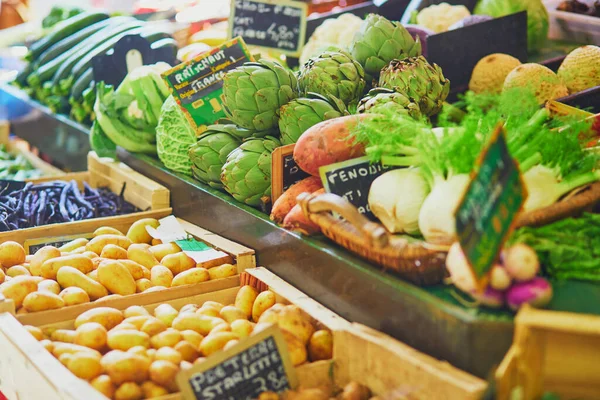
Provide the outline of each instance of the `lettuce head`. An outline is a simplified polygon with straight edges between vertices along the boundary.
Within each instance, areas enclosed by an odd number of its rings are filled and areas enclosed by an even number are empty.
[[[157,149],[158,156],[161,161],[168,169],[188,175],[192,175],[192,163],[188,155],[189,149],[197,140],[195,132],[177,103],[173,96],[169,96],[162,106],[158,125],[156,129]]]

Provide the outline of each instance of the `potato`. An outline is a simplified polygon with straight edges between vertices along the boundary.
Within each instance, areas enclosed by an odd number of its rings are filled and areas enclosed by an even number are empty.
[[[166,330],[167,326],[163,321],[157,318],[151,317],[146,321],[145,321],[140,330],[140,331],[145,333],[152,337],[153,336]]]
[[[52,246],[44,246],[35,253],[30,262],[30,272],[35,276],[42,276],[42,264],[46,261],[53,258],[57,258],[61,256],[61,252],[56,248]]]
[[[92,301],[108,295],[107,289],[102,285],[75,268],[66,266],[59,270],[56,278],[59,284],[64,288],[73,287],[77,287],[84,290]]]
[[[136,331],[138,330],[134,324],[128,323],[123,322],[114,327],[111,331],[124,330],[131,330]]]
[[[154,309],[154,316],[163,322],[168,326],[171,326],[173,321],[178,315],[177,310],[169,304],[165,303],[161,304]]]
[[[221,350],[229,340],[240,339],[235,333],[231,332],[218,332],[216,333],[212,333],[205,337],[202,341],[200,346],[200,350],[203,356],[207,357]]]
[[[92,258],[93,268],[94,271],[97,270],[97,269],[101,262],[105,261],[108,259],[101,257],[97,256],[99,257]]]
[[[180,332],[183,340],[191,344],[195,349],[199,349],[200,344],[204,336],[192,330],[185,330]]]
[[[158,349],[165,347],[174,347],[180,340],[181,342],[182,337],[181,333],[177,329],[168,328],[168,329],[158,334],[151,337],[150,342],[153,348]]]
[[[68,353],[62,353],[58,358],[59,362],[61,362],[65,367],[68,366],[69,361],[72,359],[73,355],[74,354]]]
[[[284,307],[284,308],[279,315],[279,319],[278,324],[281,329],[286,330],[298,337],[305,346],[308,343],[315,329],[310,320],[301,310],[299,307],[293,305],[289,305]]]
[[[276,296],[272,291],[268,290],[258,294],[253,303],[252,308],[252,321],[258,322],[259,318],[265,311],[273,306],[276,302]]]
[[[107,296],[106,296],[95,301],[95,303],[101,303],[122,298],[123,296],[119,294],[111,294]]]
[[[26,296],[23,302],[23,307],[29,312],[37,312],[49,310],[58,309],[64,307],[64,302],[62,298],[56,294],[46,291],[37,291],[31,293]]]
[[[229,349],[239,343],[239,340],[235,339],[228,341],[223,348],[224,352],[225,351]]]
[[[150,314],[144,307],[140,306],[129,306],[123,313],[124,317],[127,318],[137,316],[150,316]]]
[[[155,286],[159,286],[170,287],[172,283],[173,279],[173,273],[166,267],[162,265],[157,265],[151,268],[151,281]]]
[[[285,306],[283,304],[277,303],[270,308],[264,311],[260,317],[257,322],[262,323],[266,322],[271,323],[278,324],[281,312]]]
[[[82,379],[90,380],[102,374],[103,368],[100,363],[100,359],[90,354],[84,353],[76,353],[78,354],[73,354],[67,364],[67,368],[76,376]]]
[[[147,279],[143,278],[135,281],[137,293],[141,293],[148,289],[152,288],[154,286],[152,282]]]
[[[220,317],[220,310],[211,306],[204,306],[204,305],[195,312],[199,314],[212,317]]]
[[[22,307],[18,309],[17,308],[16,315],[18,315],[28,314],[28,311]]]
[[[6,275],[10,277],[14,277],[22,275],[28,276],[32,275],[28,269],[22,265],[16,265],[11,267],[6,270]]]
[[[9,268],[16,265],[23,264],[26,258],[26,254],[24,249],[19,243],[12,241],[7,241],[0,244],[0,264],[6,268]]]
[[[96,322],[100,324],[105,327],[105,329],[109,330],[116,326],[124,320],[122,312],[114,308],[106,307],[96,307],[98,308],[91,309],[84,312],[77,317],[74,324],[76,329],[77,328],[87,322]]]
[[[210,332],[210,333],[225,332],[231,332],[231,327],[228,323],[224,322],[223,322],[214,327]]]
[[[37,283],[33,276],[17,276],[0,285],[0,293],[5,297],[13,301],[17,309],[23,305],[23,301],[27,295],[37,290]]]
[[[174,319],[172,323],[172,327],[180,331],[191,329],[203,335],[207,335],[213,328],[220,324],[225,323],[225,321],[220,318],[210,317],[198,314],[180,314]]]
[[[28,325],[24,326],[24,327],[36,340],[40,341],[44,339],[44,336],[42,331],[40,328]]]
[[[252,316],[252,311],[253,305],[259,293],[257,289],[249,285],[245,285],[240,288],[236,296],[234,304],[237,308],[245,313],[247,319]]]
[[[157,350],[153,348],[150,348],[146,350],[146,354],[148,358],[152,361],[154,361],[156,353]]]
[[[118,261],[127,268],[134,279],[135,280],[141,279],[146,277],[146,272],[144,271],[148,269],[134,261],[127,259],[119,259]],[[149,274],[149,269],[148,272]]]
[[[75,343],[76,339],[76,332],[75,330],[65,329],[57,329],[53,331],[52,331],[50,335],[50,339],[56,342],[73,343]]]
[[[332,358],[333,348],[333,338],[332,333],[328,330],[317,330],[311,337],[309,341],[308,348],[308,354],[311,361],[327,360]]]
[[[73,250],[65,254],[71,254],[69,255],[78,254],[82,254],[88,251],[86,249],[85,247],[80,247]]]
[[[150,269],[156,265],[160,264],[158,260],[154,256],[143,244],[132,244],[129,248],[127,252],[127,258],[145,267]]]
[[[197,268],[195,267],[183,272],[182,272],[175,276],[172,282],[172,287],[186,285],[195,284],[207,281],[211,278],[210,277],[207,269],[203,268]]]
[[[173,254],[181,252],[181,249],[176,243],[172,242],[173,243],[168,243],[150,246],[149,250],[159,262],[166,256],[170,254]]]
[[[63,300],[66,306],[70,306],[79,304],[90,303],[90,298],[86,291],[78,287],[72,286],[74,287],[68,287],[62,290],[59,295]]]
[[[60,355],[65,353],[74,354],[82,352],[91,354],[100,359],[101,355],[98,351],[89,348],[72,343],[55,342],[54,347],[52,353],[55,357],[59,357]]]
[[[144,315],[146,316],[134,316],[126,318],[123,322],[124,323],[128,323],[133,325],[138,330],[140,330],[144,323],[152,317],[148,315]]]
[[[80,254],[92,259],[90,260],[92,260],[98,257],[100,257],[95,253],[87,250]]]
[[[42,265],[42,276],[47,279],[57,279],[57,274],[60,269],[66,266],[74,268],[85,274],[90,273],[93,269],[93,262],[86,256],[79,254],[63,256],[47,260]]]
[[[64,244],[58,248],[59,251],[68,253],[85,246],[89,241],[88,239],[84,238],[79,238],[72,240]]]
[[[295,335],[286,330],[282,330],[283,336],[286,342],[289,355],[290,355],[290,359],[293,365],[297,366],[307,361],[307,352],[305,344]]]
[[[141,386],[144,394],[144,398],[148,399],[153,398],[165,396],[169,394],[169,391],[165,388],[151,381],[145,381]]]
[[[186,313],[195,313],[198,309],[198,305],[194,304],[186,304],[179,310],[179,314]]]
[[[107,341],[108,347],[114,350],[121,350],[125,351],[135,346],[142,346],[148,348],[150,345],[150,339],[149,335],[143,332],[132,330],[112,330],[108,332]]]
[[[113,244],[109,244],[103,247],[100,257],[117,260],[120,259],[126,259],[127,257],[127,250],[123,249],[123,248]]]
[[[224,319],[226,322],[230,323],[236,320],[247,320],[248,316],[245,311],[243,311],[239,308],[235,306],[226,306],[221,309],[220,313],[220,317]]]
[[[180,253],[170,254],[165,256],[161,261],[161,265],[163,265],[170,269],[174,276],[190,269],[196,267],[196,263],[193,259],[188,256],[183,252],[178,252]]]
[[[160,291],[167,289],[167,287],[163,286],[153,286],[145,290],[144,291],[143,293],[155,292]]]
[[[107,331],[105,327],[100,324],[96,322],[89,322],[81,325],[75,330],[76,334],[74,343],[79,345],[88,347],[96,350],[101,351],[105,348],[107,341]]]
[[[211,280],[224,278],[234,276],[238,273],[236,265],[228,264],[223,264],[223,265],[209,269],[209,275]]]
[[[139,385],[133,382],[126,382],[119,386],[116,390],[114,396],[114,400],[138,400],[143,399],[143,391]]]
[[[0,284],[2,284],[5,280],[6,276],[4,271],[0,266]]]
[[[94,237],[86,246],[86,250],[91,251],[97,254],[101,254],[103,249],[106,245],[111,244],[116,245],[124,249],[128,249],[132,242],[126,237],[120,235],[110,234],[105,234]]]
[[[135,281],[127,268],[117,261],[112,260],[102,261],[97,270],[99,282],[113,294],[128,295],[135,294],[137,291]]]
[[[147,348],[143,346],[135,346],[130,348],[126,351],[129,353],[135,354],[148,358],[147,352]]]
[[[156,229],[160,225],[158,220],[151,218],[144,218],[137,221],[131,225],[127,233],[127,237],[130,239],[132,243],[143,243],[150,244],[153,238],[146,230],[146,226],[150,226]]]
[[[182,356],[180,352],[171,347],[166,346],[158,349],[155,355],[155,360],[162,360],[169,361],[177,365],[182,361]],[[177,344],[182,343],[181,341]]]
[[[90,381],[90,385],[95,389],[108,398],[111,399],[113,398],[115,390],[116,390],[115,386],[112,381],[108,375],[101,375]]]
[[[224,305],[218,302],[212,301],[207,301],[202,304],[202,307],[211,307],[217,309],[219,312],[224,306]]]
[[[54,343],[49,339],[44,339],[39,342],[48,352],[52,353],[54,348]]]
[[[192,362],[201,355],[200,354],[197,347],[190,343],[182,339],[175,347],[175,351],[178,352],[183,360],[188,362]],[[158,358],[158,351],[157,353],[157,360]]]
[[[94,270],[87,274],[85,275],[87,276],[93,280],[99,283],[101,283],[98,280],[97,269]]]
[[[253,330],[253,325],[250,321],[243,319],[239,319],[230,323],[231,331],[239,336],[240,339],[246,338],[252,334]]]
[[[131,382],[142,383],[148,379],[148,370],[150,366],[150,360],[139,355],[117,350],[114,350],[109,352],[102,357],[101,363],[108,375],[115,384],[119,385],[125,382]]]
[[[171,362],[163,360],[156,360],[150,365],[149,372],[150,378],[153,382],[157,384],[165,387],[171,390],[177,388],[176,381],[176,376],[179,371],[179,369],[177,365]]]
[[[46,279],[38,283],[38,291],[46,291],[54,294],[59,295],[60,291],[60,286],[57,282],[53,280]]]

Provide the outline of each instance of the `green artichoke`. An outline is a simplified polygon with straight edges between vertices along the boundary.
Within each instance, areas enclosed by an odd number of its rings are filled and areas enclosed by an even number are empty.
[[[358,113],[376,113],[379,111],[387,110],[393,112],[406,114],[415,119],[420,119],[422,116],[419,105],[415,103],[412,99],[403,94],[390,89],[382,88],[375,88],[370,90],[368,94],[359,102],[358,109]]]
[[[363,93],[366,83],[364,76],[364,70],[360,64],[352,58],[349,53],[342,51],[327,51],[316,57],[309,59],[300,71],[298,82],[299,91],[301,95],[305,95],[310,92],[317,93],[327,97],[333,96],[341,100],[347,106],[353,104],[355,105]]]
[[[245,141],[228,155],[227,159],[221,170],[221,181],[225,190],[229,193],[237,200],[251,206],[258,207],[261,205],[261,198],[271,194],[271,156],[274,149],[280,146],[279,140],[271,136],[267,136],[263,139],[255,138],[251,138]]]
[[[450,88],[450,81],[444,77],[441,69],[437,64],[430,65],[422,55],[418,57],[413,57],[403,60],[392,60],[381,72],[379,82],[379,86],[397,91],[416,101],[419,105],[421,112],[427,116],[432,116],[440,111],[446,98],[447,98]]]
[[[257,62],[250,62],[228,72],[225,76],[223,82],[224,110],[229,119],[237,125],[247,129],[260,131],[269,130],[276,127],[279,117],[279,110],[282,105],[297,97],[297,79],[295,74],[290,70],[273,61],[262,59]]]
[[[378,77],[382,68],[391,61],[395,59],[402,59],[421,55],[421,44],[418,38],[414,40],[409,32],[399,22],[392,22],[381,16],[374,14],[369,14],[363,22],[361,29],[355,36],[350,48],[351,55],[364,67],[366,78],[369,83]]]
[[[282,142],[285,145],[295,143],[306,130],[315,125],[323,121],[349,114],[348,113],[342,101],[334,97],[327,98],[315,93],[310,93],[305,97],[296,99],[281,107],[279,126]]]

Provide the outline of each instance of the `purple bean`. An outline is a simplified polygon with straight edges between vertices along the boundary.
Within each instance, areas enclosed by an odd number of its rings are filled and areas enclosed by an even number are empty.
[[[70,219],[66,208],[66,204],[67,192],[68,192],[70,187],[66,185],[65,185],[61,192],[59,203],[59,211],[64,220],[64,222],[66,222],[70,221]]]

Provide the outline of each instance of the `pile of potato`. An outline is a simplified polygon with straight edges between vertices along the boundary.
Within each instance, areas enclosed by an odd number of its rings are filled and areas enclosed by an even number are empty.
[[[108,307],[100,307],[89,310],[78,316],[74,323],[74,329],[44,329],[27,326],[28,331],[49,351],[76,376],[89,382],[95,388],[109,398],[119,400],[131,400],[156,397],[178,391],[174,376],[181,370],[204,361],[205,357],[232,346],[241,340],[275,323],[282,329],[293,364],[299,365],[309,361],[331,359],[333,350],[333,337],[329,330],[322,328],[297,306],[277,303],[275,294],[270,291],[258,292],[253,286],[242,286],[238,292],[233,305],[226,305],[213,301],[207,301],[201,305],[189,304],[182,307],[179,311],[169,304],[162,304],[156,307],[151,314],[145,307],[132,306],[123,311]]]
[[[258,398],[258,400],[376,400],[380,398],[376,397],[371,397],[371,392],[369,388],[357,382],[353,381],[344,386],[344,388],[338,391],[334,390],[330,387],[324,388],[300,388],[296,390],[290,390],[280,395],[273,392],[263,392]]]
[[[146,226],[158,227],[157,219],[146,218],[136,222],[131,226],[126,235],[111,227],[101,227],[95,231],[91,240],[83,238],[73,240],[59,248],[45,246],[32,255],[26,255],[22,246],[15,242],[0,243],[0,293],[14,301],[19,313],[29,313],[61,308],[67,306],[85,303],[138,293],[156,291],[171,287],[198,283],[236,275],[237,267],[231,264],[213,265],[209,262],[198,265],[174,243],[162,243],[148,235]]]

